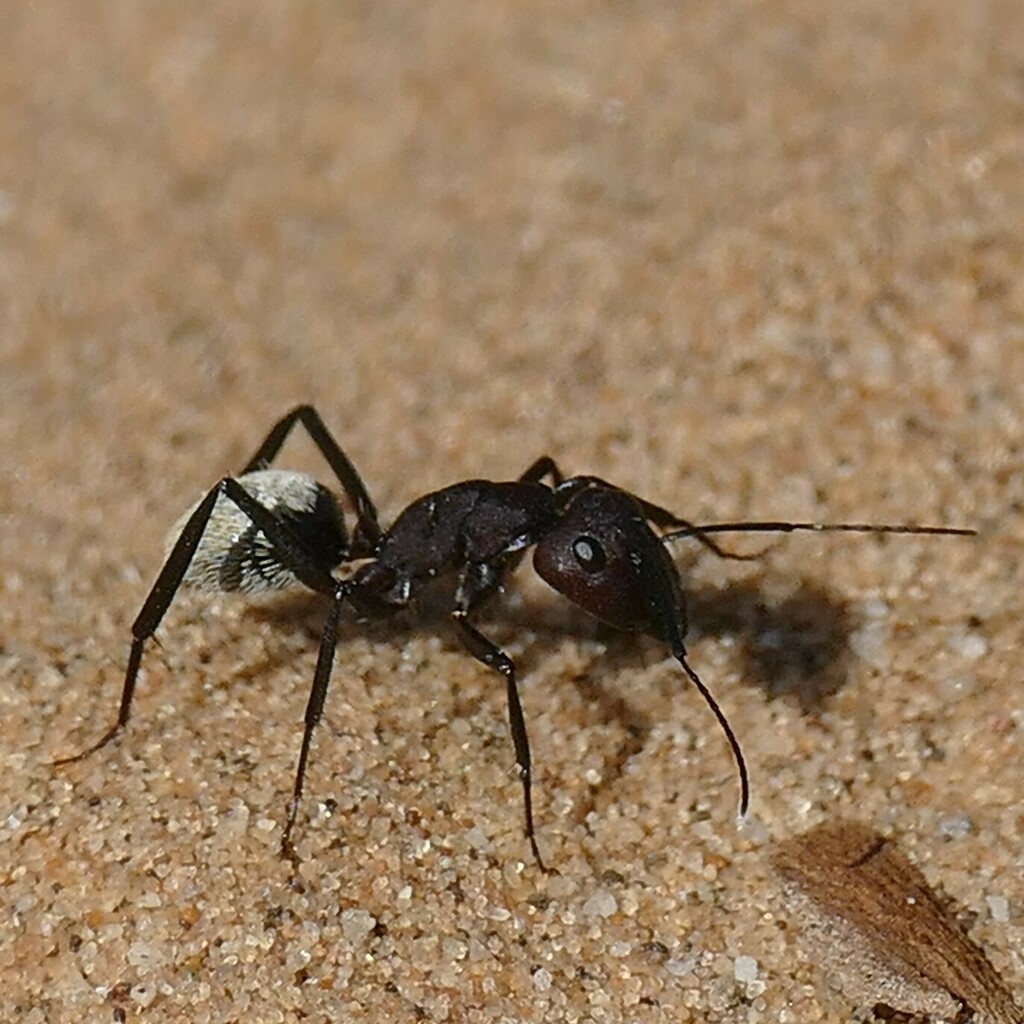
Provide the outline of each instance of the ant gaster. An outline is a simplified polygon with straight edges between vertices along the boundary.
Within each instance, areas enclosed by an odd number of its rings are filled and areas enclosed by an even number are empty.
[[[722,557],[745,559],[720,548],[708,534],[730,532],[852,531],[857,532],[971,535],[974,530],[934,527],[771,522],[729,523],[698,526],[591,475],[565,478],[552,458],[540,457],[515,481],[468,480],[414,500],[385,532],[362,479],[312,406],[297,406],[276,424],[238,477],[224,477],[180,520],[171,533],[166,560],[131,629],[132,639],[117,721],[93,746],[54,764],[74,762],[106,746],[126,726],[145,643],[152,637],[182,583],[203,589],[252,592],[302,585],[329,599],[308,705],[298,764],[281,845],[281,854],[294,857],[291,844],[313,733],[321,717],[333,663],[341,610],[349,602],[363,616],[406,608],[429,581],[443,577],[451,582],[450,614],[457,634],[470,654],[505,677],[511,732],[524,795],[525,832],[538,865],[544,867],[535,836],[532,807],[530,750],[513,661],[470,622],[472,614],[497,590],[530,546],[536,571],[550,586],[596,618],[619,629],[647,634],[664,642],[716,716],[730,746],[739,774],[741,816],[750,802],[748,774],[740,746],[721,709],[687,660],[685,603],[679,573],[665,544],[690,536]],[[332,469],[355,512],[356,524],[350,539],[339,503],[328,489],[306,474],[268,468],[296,423],[302,424]],[[344,580],[334,574],[343,563],[356,563]]]

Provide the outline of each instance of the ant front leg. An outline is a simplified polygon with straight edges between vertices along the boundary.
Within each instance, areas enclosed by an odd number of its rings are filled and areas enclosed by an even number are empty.
[[[512,659],[467,621],[472,607],[497,588],[501,578],[501,572],[490,565],[469,566],[463,573],[456,599],[457,607],[452,613],[453,621],[468,652],[488,667],[505,675],[509,718],[519,774],[523,785],[526,835],[537,864],[544,873],[548,872],[536,841],[532,807],[532,783],[530,746],[517,684],[515,667]]]
[[[353,538],[352,558],[370,554],[382,535],[375,506],[356,468],[338,444],[315,408],[310,405],[301,405],[294,408],[275,424],[240,474],[266,469],[277,455],[296,423],[301,423],[337,478],[356,511],[357,523]]]

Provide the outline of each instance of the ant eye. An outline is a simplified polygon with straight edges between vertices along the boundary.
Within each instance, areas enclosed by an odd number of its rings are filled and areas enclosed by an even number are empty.
[[[607,557],[602,547],[594,538],[583,536],[578,538],[572,543],[572,550],[574,555],[582,568],[589,573],[597,573],[602,571],[607,563]]]

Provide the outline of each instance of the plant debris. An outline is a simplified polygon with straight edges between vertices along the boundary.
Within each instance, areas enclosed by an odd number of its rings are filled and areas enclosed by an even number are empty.
[[[777,845],[772,860],[782,879],[786,902],[799,921],[814,958],[832,973],[846,996],[862,1004],[880,1003],[902,1012],[961,1019],[965,1011],[987,1024],[1024,1024],[1024,1015],[985,955],[958,924],[955,908],[931,889],[920,870],[908,860],[893,841],[854,821],[833,821]]]

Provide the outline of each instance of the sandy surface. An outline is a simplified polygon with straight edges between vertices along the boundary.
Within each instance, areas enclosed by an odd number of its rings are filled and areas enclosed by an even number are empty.
[[[884,831],[968,914],[972,938],[1024,997],[1024,722],[1021,715],[1024,368],[1024,14],[1016,0],[983,3],[459,4],[51,2],[0,7],[0,756],[0,1018],[11,1023],[133,1021],[803,1022],[848,1020],[855,1007],[800,954],[769,867],[771,844],[840,813]],[[690,657],[731,718],[751,765],[755,799],[746,829],[735,828],[735,773],[715,723],[661,645],[599,630],[523,570],[483,625],[518,661],[535,760],[539,842],[557,873],[545,877],[529,862],[501,682],[461,650],[442,622],[346,623],[297,831],[300,874],[276,856],[323,611],[309,598],[179,600],[146,659],[130,730],[118,744],[61,771],[46,762],[97,739],[116,711],[130,625],[157,571],[168,525],[222,474],[239,469],[272,421],[297,401],[315,401],[364,475],[388,521],[414,496],[468,476],[511,477],[542,452],[703,521],[757,516],[976,524],[978,539],[789,538],[758,564],[731,564],[680,546],[691,602]],[[307,442],[296,438],[283,462],[327,475]]]

